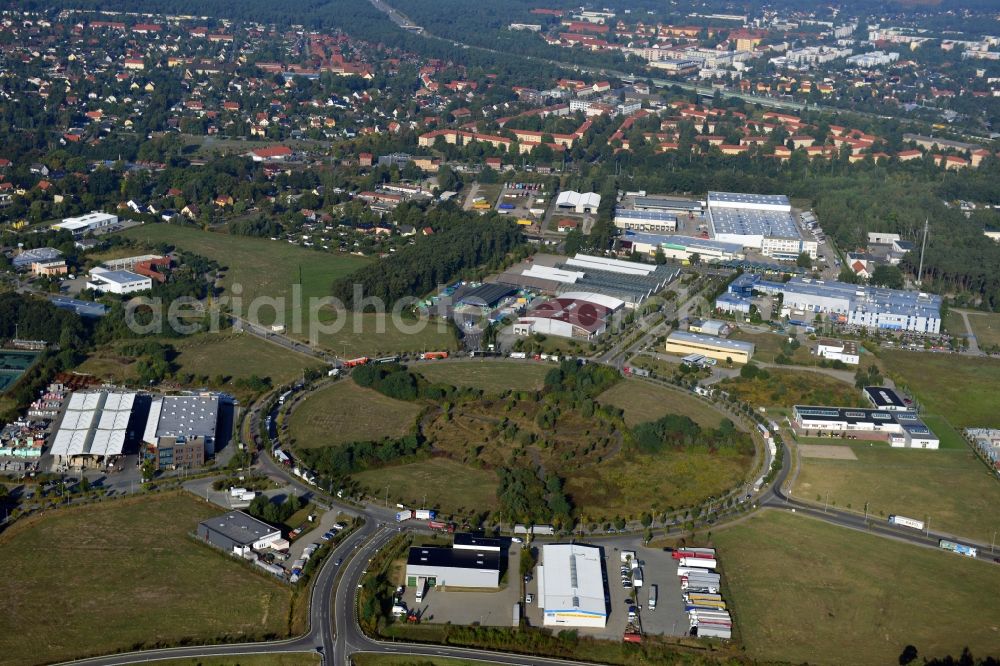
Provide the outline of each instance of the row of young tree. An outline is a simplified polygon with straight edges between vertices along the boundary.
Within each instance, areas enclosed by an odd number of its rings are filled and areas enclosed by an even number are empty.
[[[508,254],[522,244],[522,234],[511,221],[498,215],[480,217],[453,209],[448,210],[434,209],[427,212],[427,221],[433,230],[433,234],[381,261],[359,269],[334,283],[332,293],[350,308],[362,308],[366,298],[378,298],[388,307],[404,296],[422,296],[478,267],[490,268],[501,264]]]

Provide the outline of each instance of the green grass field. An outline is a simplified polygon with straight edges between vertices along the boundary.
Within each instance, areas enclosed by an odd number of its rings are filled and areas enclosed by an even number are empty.
[[[996,313],[983,313],[979,312],[975,313],[970,313],[968,316],[975,335],[980,346],[987,347],[1000,346],[1000,314]]]
[[[493,471],[477,469],[447,458],[432,458],[416,462],[370,470],[353,475],[355,480],[377,497],[383,496],[386,486],[390,486],[390,495],[409,505],[418,506],[425,495],[435,505],[454,513],[462,513],[496,508],[497,500],[496,496],[497,478]]]
[[[352,379],[337,382],[311,395],[295,408],[289,421],[289,432],[297,447],[315,448],[365,440],[378,440],[384,437],[400,436],[408,432],[421,409],[421,405],[391,399],[371,389],[359,387]]]
[[[929,519],[931,529],[989,543],[995,530],[1000,529],[1000,518],[995,509],[1000,503],[1000,485],[968,447],[955,450],[914,450],[852,444],[851,448],[857,457],[857,461],[804,458],[794,491],[797,496],[810,501],[826,501],[828,492],[831,503],[863,512],[865,502],[869,502],[869,514],[883,520],[891,514],[899,514],[921,520]]]
[[[600,521],[623,515],[632,515],[644,510],[663,511],[670,507],[691,506],[710,496],[716,496],[744,481],[752,458],[728,452],[711,453],[689,450],[684,452],[667,451],[654,455],[635,453],[617,456],[602,464],[569,475],[565,487],[574,504],[587,519]]]
[[[457,363],[453,362],[432,362],[415,364],[410,367],[431,382],[450,384],[455,386],[479,388],[489,393],[498,394],[508,390],[533,390],[542,388],[545,374],[555,366],[550,364],[531,361],[513,362],[483,360]]]
[[[245,379],[251,376],[270,377],[274,385],[280,385],[301,377],[303,370],[321,366],[319,361],[268,342],[249,334],[227,331],[220,333],[202,333],[185,337],[161,340],[177,349],[177,356],[172,360],[178,366],[177,375],[191,374],[197,377],[207,376],[211,382],[220,374],[229,382],[220,388],[239,394],[232,382],[238,379]],[[90,356],[77,370],[116,381],[134,381],[137,377],[134,358],[118,353],[121,344],[104,347]]]
[[[223,296],[241,298],[240,312],[266,326],[276,322],[275,309],[265,299],[284,299],[285,325],[289,334],[304,339],[310,337],[310,299],[328,296],[333,282],[372,260],[341,253],[331,253],[309,250],[284,242],[203,231],[189,227],[165,224],[147,224],[126,231],[123,235],[148,244],[168,243],[214,260],[224,267]],[[407,325],[395,327],[390,316],[371,313],[360,316],[341,313],[339,321],[332,309],[318,308],[316,339],[320,345],[348,357],[392,351],[417,351],[455,348],[454,336],[447,327],[425,322],[420,331],[413,333],[405,331]],[[344,324],[338,332],[325,332],[321,327],[339,325],[340,320]],[[296,298],[293,284],[301,284],[301,294]],[[295,328],[295,321],[302,322],[300,334]]]
[[[864,404],[859,391],[852,385],[816,371],[767,368],[769,376],[765,379],[758,378],[748,379],[739,376],[722,380],[716,386],[756,406],[775,407],[790,407],[794,405],[819,405],[860,406]]]
[[[712,534],[720,559],[737,630],[745,644],[748,655],[756,660],[822,664],[895,664],[905,645],[914,644],[922,657],[958,656],[966,645],[977,658],[996,653],[1000,628],[1000,596],[985,591],[1000,589],[1000,566],[849,530],[791,514],[768,511]]]
[[[630,426],[658,419],[669,413],[686,415],[703,427],[710,428],[718,427],[723,415],[701,400],[681,390],[662,386],[638,379],[627,379],[618,383],[600,395],[597,401],[623,409],[626,423]]]
[[[197,643],[228,636],[242,640],[287,634],[291,591],[276,581],[250,571],[230,557],[188,538],[199,522],[222,511],[184,492],[64,510],[18,523],[0,536],[0,556],[11,573],[0,580],[0,593],[14,611],[0,615],[0,651],[6,664],[38,664],[156,644],[187,640]]]
[[[897,384],[912,391],[918,399],[923,412],[943,417],[957,429],[968,427],[1000,427],[1000,415],[996,395],[1000,382],[1000,360],[989,358],[974,358],[951,354],[937,354],[916,352],[886,351],[882,353],[883,365]]]
[[[778,355],[782,354],[782,346],[787,340],[787,336],[779,333],[751,333],[739,332],[732,335],[730,339],[752,342],[755,346],[753,360],[760,362],[773,363]],[[793,353],[791,357],[796,364],[807,365],[816,365],[816,356],[811,355],[807,346],[804,342]]]

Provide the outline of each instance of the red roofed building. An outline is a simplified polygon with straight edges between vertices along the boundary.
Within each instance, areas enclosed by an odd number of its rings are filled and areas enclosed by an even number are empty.
[[[270,161],[278,161],[283,160],[291,156],[293,151],[289,148],[285,146],[278,145],[257,149],[250,152],[249,155],[255,162]]]

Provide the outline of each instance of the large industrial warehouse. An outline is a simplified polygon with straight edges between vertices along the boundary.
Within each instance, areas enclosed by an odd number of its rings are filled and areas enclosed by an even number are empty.
[[[601,294],[623,301],[626,307],[635,308],[653,294],[661,290],[680,273],[678,269],[663,265],[646,264],[590,255],[577,254],[568,260],[553,256],[537,256],[525,267],[511,269],[499,277],[500,282],[563,296],[568,292],[584,292]]]
[[[895,411],[887,410],[795,405],[793,409],[793,425],[799,432],[865,434],[868,438],[887,440],[892,447],[904,448],[937,449],[940,443],[938,438],[920,419],[914,411]]]
[[[55,435],[50,452],[61,464],[85,465],[100,465],[112,462],[122,454],[128,436],[129,426],[136,394],[131,392],[100,392],[77,392],[72,394]]]
[[[623,307],[624,302],[608,296],[579,292],[568,292],[558,297],[548,300],[528,310],[513,326],[513,334],[523,336],[527,336],[537,333],[562,337],[589,340],[597,338],[606,331],[609,317]]]
[[[666,343],[666,352],[682,356],[696,354],[722,361],[729,359],[736,363],[748,363],[752,357],[755,347],[753,343],[682,331],[674,331],[668,335]]]
[[[763,255],[783,260],[794,260],[804,251],[815,260],[818,247],[816,242],[804,240],[792,214],[790,202],[786,196],[717,192],[708,192],[707,216],[711,226],[713,239],[724,242],[738,243],[745,247],[760,250]]]
[[[604,628],[608,616],[604,590],[603,559],[599,548],[572,544],[547,544],[542,547],[542,563],[537,566],[538,602],[543,611],[545,626]]]
[[[493,544],[477,544],[469,541],[465,541],[453,548],[415,546],[410,548],[406,568],[407,587],[416,587],[419,578],[424,578],[429,587],[485,588],[498,588],[501,574],[499,549],[493,548]]]

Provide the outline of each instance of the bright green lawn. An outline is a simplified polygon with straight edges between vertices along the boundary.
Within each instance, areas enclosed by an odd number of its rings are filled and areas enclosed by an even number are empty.
[[[387,485],[389,489],[389,500],[415,506],[421,505],[424,497],[432,501],[432,505],[450,513],[462,514],[467,512],[491,510],[496,507],[497,475],[492,471],[477,469],[447,458],[432,458],[411,463],[369,470],[355,474],[353,478],[375,496],[383,499]]]

